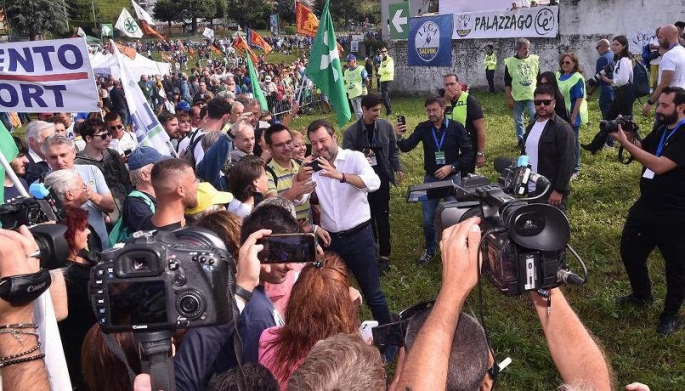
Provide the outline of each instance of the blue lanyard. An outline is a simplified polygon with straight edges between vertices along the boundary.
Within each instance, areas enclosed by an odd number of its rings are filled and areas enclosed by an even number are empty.
[[[664,128],[664,133],[663,133],[659,144],[656,151],[656,155],[657,157],[661,156],[661,153],[665,144],[673,135],[685,121],[685,120],[681,120],[667,136],[668,127]]]
[[[438,151],[440,151],[444,142],[447,129],[449,124],[449,121],[446,117],[444,127],[445,130],[439,142],[438,141],[436,133],[437,132],[436,128],[432,124],[432,135]]]

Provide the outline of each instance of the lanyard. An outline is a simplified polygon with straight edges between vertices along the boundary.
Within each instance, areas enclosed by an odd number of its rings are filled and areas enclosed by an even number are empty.
[[[661,153],[665,144],[673,135],[685,121],[685,120],[681,120],[674,128],[669,134],[668,132],[668,128],[666,127],[660,141],[656,151],[656,155],[657,157],[661,156]]]
[[[445,124],[444,128],[445,130],[439,142],[438,141],[436,133],[437,131],[434,125],[431,126],[432,130],[432,134],[437,150],[440,151],[444,142],[447,129],[449,124],[449,120],[445,117]]]

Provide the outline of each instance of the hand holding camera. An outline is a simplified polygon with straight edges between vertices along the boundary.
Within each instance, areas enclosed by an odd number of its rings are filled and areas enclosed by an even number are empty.
[[[478,217],[472,217],[458,224],[448,227],[443,231],[440,246],[442,254],[443,264],[443,273],[442,280],[452,288],[465,295],[477,284],[481,267],[481,260],[479,256],[479,245],[481,237],[481,231],[478,225],[481,219]]]

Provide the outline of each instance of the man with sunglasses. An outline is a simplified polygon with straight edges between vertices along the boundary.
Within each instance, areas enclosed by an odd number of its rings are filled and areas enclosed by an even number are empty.
[[[107,130],[112,133],[112,138],[110,142],[109,148],[116,150],[120,155],[127,159],[130,154],[137,146],[137,141],[135,135],[130,132],[127,132],[119,114],[115,111],[111,111],[105,115],[104,120]]]
[[[535,89],[533,102],[536,110],[536,120],[529,125],[523,137],[523,143],[522,154],[528,155],[532,170],[544,176],[549,180],[551,185],[542,200],[565,211],[568,201],[568,196],[570,192],[570,181],[575,166],[574,149],[575,137],[571,126],[555,114],[555,93],[550,85],[541,85]],[[528,193],[533,196],[537,195],[545,189],[537,189],[534,183],[529,183]]]

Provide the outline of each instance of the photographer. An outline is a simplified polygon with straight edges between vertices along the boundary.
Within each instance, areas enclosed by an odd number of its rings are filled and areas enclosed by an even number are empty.
[[[606,83],[612,85],[615,95],[614,99],[607,115],[607,118],[614,119],[620,115],[633,117],[633,105],[635,98],[632,90],[633,72],[632,60],[633,56],[629,50],[629,43],[626,36],[621,35],[613,38],[611,45],[611,50],[614,54],[614,61],[612,65],[605,68],[605,74],[601,74],[601,80]],[[595,136],[590,144],[585,144],[581,145],[583,149],[587,150],[594,154],[603,148],[609,137],[608,133],[601,129]],[[607,74],[613,73],[613,77],[609,78]]]
[[[685,294],[685,270],[682,265],[685,254],[685,228],[682,223],[685,219],[685,144],[685,89],[678,87],[666,87],[660,96],[656,110],[657,119],[662,125],[650,133],[641,141],[635,140],[633,134],[623,132],[619,124],[618,131],[612,134],[625,150],[644,166],[640,183],[641,195],[631,208],[622,233],[621,242],[621,256],[632,287],[632,294],[617,299],[617,305],[649,305],[653,300],[647,266],[647,257],[657,246],[665,259],[667,293],[657,329],[658,334],[667,335],[676,331],[680,325],[679,313]]]
[[[443,256],[442,287],[434,305],[408,353],[403,367],[397,370],[401,373],[396,390],[447,390],[447,382],[449,358],[452,344],[466,298],[478,282],[480,266],[478,245],[481,238],[478,218],[473,218],[445,229],[440,244]],[[550,350],[552,358],[564,382],[572,386],[586,386],[593,390],[612,390],[611,371],[600,349],[565,299],[561,291],[556,287],[550,291],[554,306],[548,313],[547,300],[535,292],[530,293]],[[481,372],[485,377],[482,384],[489,385],[492,380],[487,374],[487,367]],[[464,370],[471,371],[478,369],[472,367]],[[462,377],[469,373],[461,373]]]

